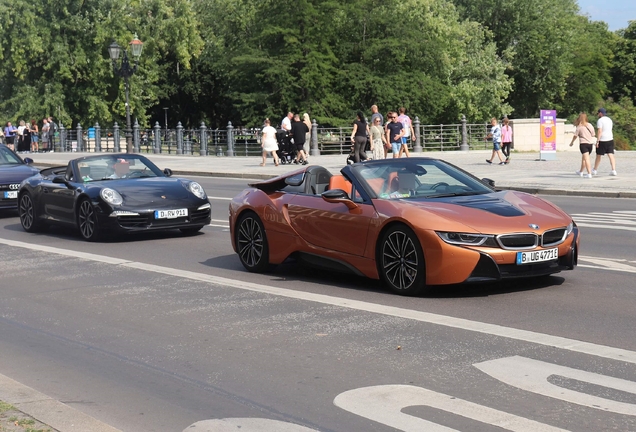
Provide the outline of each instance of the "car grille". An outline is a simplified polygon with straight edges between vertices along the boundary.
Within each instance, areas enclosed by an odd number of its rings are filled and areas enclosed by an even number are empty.
[[[19,182],[14,184],[0,184],[0,191],[18,190],[20,186]]]
[[[565,240],[567,232],[567,228],[559,228],[546,231],[542,236],[534,233],[525,233],[503,234],[496,237],[496,239],[501,248],[511,250],[519,250],[535,248],[536,246],[548,247],[557,245],[561,243]]]
[[[118,216],[117,218],[118,222],[122,227],[131,229],[134,228],[144,228],[149,226],[149,220],[148,216],[125,215],[123,216]]]
[[[191,213],[190,218],[191,223],[194,223],[205,222],[208,217],[209,217],[211,213],[211,209],[209,208],[204,208],[206,209],[196,210]]]
[[[542,243],[543,247],[556,245],[564,241],[567,233],[567,230],[564,228],[561,228],[552,230],[545,232],[542,237]]]

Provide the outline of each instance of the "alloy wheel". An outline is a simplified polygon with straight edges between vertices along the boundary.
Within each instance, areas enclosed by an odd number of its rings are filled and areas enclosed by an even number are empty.
[[[258,266],[263,257],[264,247],[264,235],[259,222],[252,217],[245,217],[241,222],[238,228],[237,241],[239,256],[246,267],[250,268],[254,268]]]
[[[33,227],[35,217],[34,212],[34,207],[33,202],[31,196],[27,193],[22,195],[20,201],[19,214],[21,223],[24,229],[27,231],[31,230]]]
[[[96,230],[96,218],[94,210],[92,205],[87,199],[81,202],[78,214],[78,222],[80,231],[83,237],[88,240],[91,240],[95,238]]]
[[[419,263],[417,250],[412,238],[408,233],[399,230],[395,230],[387,235],[382,246],[382,256],[381,263],[383,272],[387,281],[395,290],[406,291],[412,288],[418,276],[418,268]]]

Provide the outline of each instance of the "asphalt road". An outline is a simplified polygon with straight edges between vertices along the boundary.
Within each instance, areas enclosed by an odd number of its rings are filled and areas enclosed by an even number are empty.
[[[196,423],[197,431],[224,431],[240,425],[243,431],[285,431],[280,422],[291,423],[288,431],[425,431],[460,430],[575,431],[636,430],[636,323],[632,314],[636,302],[634,244],[636,237],[636,200],[548,196],[576,218],[583,232],[580,266],[574,271],[532,281],[486,285],[441,287],[425,298],[404,298],[387,293],[377,282],[284,264],[268,276],[246,273],[231,249],[227,224],[227,200],[244,186],[245,180],[200,178],[213,203],[212,226],[189,238],[177,232],[139,236],[135,241],[118,240],[97,244],[85,243],[72,231],[56,228],[37,235],[24,233],[15,214],[0,214],[0,372],[126,432],[181,431]]]

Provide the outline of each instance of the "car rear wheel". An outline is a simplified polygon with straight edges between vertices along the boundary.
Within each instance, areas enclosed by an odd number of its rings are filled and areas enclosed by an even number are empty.
[[[252,212],[247,212],[240,216],[236,228],[236,242],[238,254],[241,262],[246,269],[251,272],[264,272],[270,269],[269,256],[269,250],[266,233],[262,222],[258,216]]]
[[[40,231],[44,226],[38,218],[33,200],[29,192],[25,192],[20,198],[18,210],[21,224],[24,230],[31,233]]]
[[[90,241],[99,241],[100,235],[97,217],[92,203],[88,199],[83,199],[79,205],[77,222],[78,220],[78,226],[80,233],[85,240]]]
[[[394,225],[384,232],[378,245],[378,268],[381,278],[393,292],[402,295],[416,295],[422,293],[425,288],[425,273],[424,256],[418,239],[414,232],[408,227],[404,225]]]

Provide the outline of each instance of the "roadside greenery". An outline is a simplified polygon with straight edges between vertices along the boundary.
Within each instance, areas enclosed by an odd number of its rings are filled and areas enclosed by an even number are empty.
[[[130,99],[133,116],[145,127],[164,120],[163,107],[168,107],[171,126],[178,120],[186,127],[196,127],[204,120],[208,127],[225,127],[230,120],[235,126],[259,126],[266,116],[277,122],[288,110],[307,112],[321,124],[335,126],[350,124],[357,110],[369,111],[370,104],[377,104],[383,112],[403,106],[423,123],[458,123],[463,114],[473,123],[507,115],[513,118],[537,116],[540,109],[556,109],[561,117],[574,118],[581,110],[593,115],[601,103],[607,107],[625,144],[636,145],[636,130],[621,122],[633,120],[636,91],[636,21],[620,32],[609,32],[606,25],[581,15],[575,0],[506,0],[398,0],[388,3],[377,0],[299,0],[295,2],[280,0],[91,0],[0,0],[0,121],[6,122],[54,115],[67,126],[81,125],[124,123],[124,81],[114,75],[106,48],[114,38],[123,47],[137,34],[145,44],[137,73],[131,78]]]

